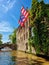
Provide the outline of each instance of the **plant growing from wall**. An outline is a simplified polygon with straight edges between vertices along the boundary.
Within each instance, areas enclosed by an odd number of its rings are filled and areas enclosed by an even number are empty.
[[[29,52],[32,53],[32,46],[33,38],[30,37],[28,40],[29,46]]]

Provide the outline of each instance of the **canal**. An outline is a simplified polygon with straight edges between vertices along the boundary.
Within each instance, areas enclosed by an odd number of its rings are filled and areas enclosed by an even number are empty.
[[[15,51],[10,51],[6,52],[8,51],[4,52],[6,51],[1,52],[0,50],[0,65],[49,65],[49,61],[47,61],[44,59],[31,54],[23,53],[25,52]]]

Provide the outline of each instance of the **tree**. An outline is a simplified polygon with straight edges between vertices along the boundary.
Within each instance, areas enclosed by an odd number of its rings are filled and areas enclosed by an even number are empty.
[[[33,43],[31,44],[34,45],[35,48],[37,53],[39,53],[40,50],[39,41],[40,43],[39,39],[38,26],[38,25],[40,21],[38,20],[39,16],[39,4],[38,0],[32,0],[32,5],[30,13],[31,11],[31,22],[32,20],[31,26],[32,24],[33,22],[33,26],[31,27],[34,27],[33,31],[34,33],[33,39],[30,38],[29,42],[30,41],[34,41],[29,44]]]
[[[9,38],[11,41],[11,43],[15,44],[16,42],[16,30],[15,28],[13,32],[10,36],[9,34]]]
[[[0,34],[0,44],[2,44],[2,34]]]
[[[12,44],[12,35],[13,34],[9,35],[9,39]]]
[[[48,18],[49,20],[49,11],[48,13],[49,9],[47,9],[49,5],[45,4],[43,0],[41,0],[39,3],[38,0],[32,0],[31,12],[30,10],[31,14],[31,18],[32,22],[31,25],[33,23],[32,27],[34,27],[33,32],[34,34],[33,39],[29,38],[34,41],[33,42],[33,43],[35,47],[36,51],[37,54],[41,52],[41,51],[45,54],[47,54],[48,50],[49,42],[47,41],[48,39],[48,35],[47,34],[48,30],[47,29],[47,25],[48,21],[46,22],[45,22]],[[46,20],[45,21],[45,19],[46,19]]]

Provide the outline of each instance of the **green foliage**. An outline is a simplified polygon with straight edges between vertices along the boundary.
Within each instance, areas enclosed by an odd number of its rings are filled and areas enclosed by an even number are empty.
[[[48,51],[48,49],[47,44],[48,46],[47,39],[47,31],[48,31],[45,23],[41,23],[40,26],[40,34],[41,46],[41,50],[46,54]]]
[[[38,7],[38,0],[32,0],[32,5],[31,9],[32,19],[36,16],[36,12]]]
[[[15,28],[13,32],[10,36],[9,34],[9,38],[11,41],[11,43],[15,44],[16,42],[16,30]]]
[[[2,34],[0,34],[0,44],[2,44]]]
[[[32,5],[30,13],[32,14],[30,14],[31,16],[32,23],[31,24],[33,23],[32,27],[34,27],[33,31],[34,33],[33,39],[29,38],[31,39],[28,41],[34,40],[32,42],[29,42],[31,46],[31,43],[35,46],[36,52],[37,54],[41,52],[45,53],[43,54],[48,54],[48,50],[49,40],[48,42],[49,39],[47,33],[48,32],[47,28],[47,24],[45,23],[48,23],[43,21],[45,21],[44,17],[49,20],[49,5],[44,3],[44,2],[45,1],[41,0],[39,3],[38,0],[32,0]]]
[[[0,40],[2,40],[2,34],[0,34]]]
[[[34,34],[33,41],[36,51],[36,53],[40,53],[40,39],[39,35],[38,26],[36,27],[35,25],[33,31]]]
[[[29,45],[30,49],[31,50],[29,50],[31,54],[32,50],[31,46],[32,48],[33,38],[30,37],[28,40]]]

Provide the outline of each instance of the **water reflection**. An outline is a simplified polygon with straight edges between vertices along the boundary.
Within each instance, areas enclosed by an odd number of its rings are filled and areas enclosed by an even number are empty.
[[[42,61],[38,61],[38,57],[37,59],[32,59],[32,55],[29,55],[28,59],[29,63],[28,61],[29,65],[42,65],[44,63]]]
[[[11,65],[16,65],[16,58],[17,57],[13,56],[11,57],[12,63]]]
[[[0,52],[0,65],[16,65],[16,61],[14,60],[17,59],[13,56],[11,56],[11,52]]]
[[[0,65],[49,65],[49,62],[45,61],[45,59],[43,59],[34,55],[29,54],[21,52],[12,51],[10,52],[0,52]]]

